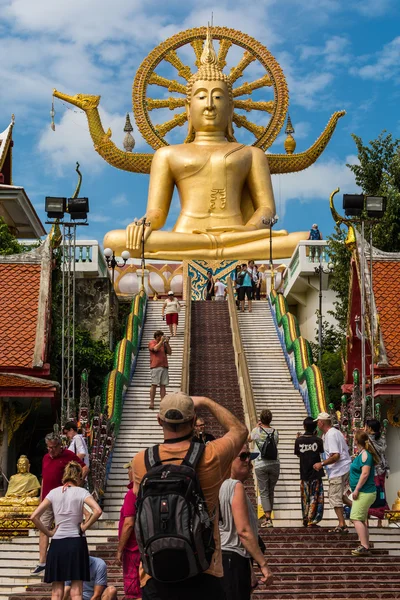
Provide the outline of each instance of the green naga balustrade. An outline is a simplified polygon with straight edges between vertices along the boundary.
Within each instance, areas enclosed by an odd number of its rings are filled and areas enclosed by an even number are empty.
[[[286,299],[282,294],[272,290],[270,294],[270,301],[275,313],[276,321],[285,355],[294,383],[302,395],[309,414],[315,418],[321,412],[327,412],[327,398],[323,376],[318,366],[314,364],[310,343],[301,334],[297,319],[293,314],[288,311],[288,307]]]
[[[109,416],[117,434],[120,426],[121,420],[124,395],[128,386],[136,364],[137,357],[145,315],[145,311],[147,298],[144,288],[133,298],[131,305],[131,309],[127,319],[124,338],[118,342],[114,354],[114,369],[106,376],[103,388],[103,392],[102,396],[103,408],[107,407]]]

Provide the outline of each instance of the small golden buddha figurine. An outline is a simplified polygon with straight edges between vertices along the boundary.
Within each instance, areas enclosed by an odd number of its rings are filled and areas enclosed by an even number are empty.
[[[10,478],[7,492],[5,498],[11,499],[12,498],[38,497],[40,492],[40,483],[36,476],[30,473],[30,464],[27,456],[21,455],[17,463],[17,473]]]
[[[263,221],[275,215],[275,205],[267,154],[259,148],[236,143],[232,126],[233,104],[232,83],[219,67],[209,29],[199,69],[189,80],[186,89],[186,109],[188,117],[188,143],[163,147],[157,150],[152,161],[146,218],[150,224],[144,231],[146,257],[158,259],[266,259],[269,254],[268,241],[272,231]],[[133,222],[124,230],[112,230],[104,237],[104,247],[111,247],[117,255],[127,248],[133,257],[141,256],[142,228]],[[290,257],[298,242],[307,238],[307,232],[288,233],[284,230],[273,232],[273,257],[278,258]],[[172,231],[161,231],[167,219],[175,186],[179,193],[181,212]]]
[[[392,507],[392,510],[395,511],[399,511],[400,513],[400,491],[398,491],[396,500],[395,501]]]

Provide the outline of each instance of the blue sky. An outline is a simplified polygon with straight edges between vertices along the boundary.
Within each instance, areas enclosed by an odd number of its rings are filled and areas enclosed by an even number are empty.
[[[314,142],[335,110],[347,110],[324,154],[314,166],[300,174],[273,176],[273,183],[280,225],[290,231],[307,229],[316,221],[325,235],[334,227],[328,208],[329,193],[338,185],[343,192],[357,191],[352,175],[345,165],[355,160],[355,146],[350,133],[355,133],[368,142],[385,129],[400,137],[399,97],[400,87],[400,6],[397,0],[270,0],[217,2],[201,1],[112,0],[0,0],[0,131],[9,124],[11,113],[16,115],[14,134],[14,183],[25,187],[41,218],[45,221],[44,200],[45,195],[70,195],[75,187],[75,161],[79,160],[84,179],[81,194],[90,198],[90,225],[79,237],[101,240],[107,230],[124,227],[134,218],[144,215],[149,176],[126,173],[110,167],[94,151],[84,114],[70,110],[60,101],[55,100],[56,132],[50,131],[50,112],[53,87],[72,95],[74,93],[101,94],[101,113],[104,129],[111,127],[115,143],[121,148],[126,111],[132,113],[131,99],[133,78],[140,63],[155,46],[178,31],[207,24],[213,10],[215,24],[239,29],[263,43],[281,64],[289,86],[291,118],[296,131],[297,151],[303,151]],[[148,151],[132,119],[137,151]],[[186,133],[186,126],[173,131],[171,141],[182,141]],[[280,135],[269,151],[283,152],[284,136]],[[172,227],[179,207],[175,201],[167,226]],[[241,139],[252,143],[251,137]]]

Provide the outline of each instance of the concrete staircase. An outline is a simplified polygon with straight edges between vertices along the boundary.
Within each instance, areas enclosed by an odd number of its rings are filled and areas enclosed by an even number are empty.
[[[42,576],[32,576],[31,573],[38,561],[39,535],[37,531],[30,530],[28,537],[18,537],[11,540],[0,543],[0,600],[7,600],[11,594],[21,594],[25,592],[29,586],[41,585]],[[87,534],[90,552],[94,551],[98,544],[107,544],[110,537],[115,535],[115,528],[114,523],[110,523],[105,520],[97,522],[91,530]],[[49,589],[46,585],[44,590],[49,598]]]
[[[274,583],[266,589],[261,584],[252,597],[261,600],[326,600],[330,598],[354,600],[400,598],[400,531],[390,528],[372,529],[370,535],[373,546],[372,556],[360,558],[351,556],[351,549],[358,545],[354,530],[346,536],[328,534],[326,528],[315,530],[293,527],[299,524],[300,512],[297,459],[293,454],[294,439],[306,413],[301,397],[292,385],[268,306],[263,302],[254,304],[254,313],[240,315],[240,328],[248,360],[258,412],[267,405],[274,414],[273,424],[281,431],[279,448],[282,464],[282,476],[278,484],[274,529],[259,531],[267,546],[266,555],[274,576]],[[104,558],[108,566],[109,584],[117,585],[119,598],[123,598],[121,566],[116,561],[116,526],[121,502],[126,490],[127,476],[122,466],[140,449],[161,440],[153,411],[148,410],[150,380],[147,344],[156,328],[167,329],[161,319],[161,304],[150,302],[136,371],[125,400],[121,430],[115,450],[106,495],[106,511],[102,518],[88,534],[90,553]],[[240,418],[244,418],[235,367],[227,303],[197,302],[193,304],[190,393],[208,395],[224,405]],[[14,600],[50,600],[50,586],[40,583],[41,578],[29,576],[38,559],[38,535],[32,531],[29,536],[0,544],[0,600],[10,597]],[[170,361],[171,390],[180,388],[180,367],[182,359],[184,311],[180,315],[178,337],[172,340],[173,356]],[[219,427],[207,413],[208,429],[216,435],[223,435]],[[250,480],[247,490],[254,501],[254,488]]]
[[[253,302],[253,312],[238,313],[240,333],[248,365],[257,415],[264,409],[271,409],[273,416],[272,426],[279,431],[279,443],[278,448],[281,465],[281,473],[275,491],[274,521],[279,525],[298,525],[302,518],[299,485],[299,459],[293,454],[297,431],[303,431],[303,421],[307,414],[303,400],[298,390],[294,388],[268,302]],[[334,518],[334,514],[326,501],[324,519]]]
[[[261,534],[267,546],[266,555],[269,564],[274,574],[274,582],[267,589],[261,584],[251,597],[261,600],[317,600],[340,599],[353,600],[376,599],[400,599],[400,556],[399,545],[400,535],[396,530],[388,529],[383,531],[374,530],[371,536],[374,546],[371,556],[367,558],[352,557],[351,549],[357,546],[356,534],[352,533],[344,538],[338,534],[327,534],[326,529],[312,530],[289,528],[276,528],[267,531],[263,530]],[[100,544],[90,553],[104,559],[108,566],[108,582],[118,588],[118,597],[123,598],[121,568],[115,559],[117,544],[117,537],[112,537],[105,543]],[[48,600],[50,596],[50,586],[32,581],[25,593],[13,593],[12,600]]]
[[[140,450],[162,441],[162,432],[157,422],[156,415],[160,400],[158,391],[154,411],[148,409],[149,404],[150,376],[148,344],[153,338],[154,332],[159,329],[169,334],[169,329],[161,315],[162,302],[148,301],[146,315],[140,349],[134,374],[126,394],[123,408],[120,431],[114,448],[110,472],[108,480],[104,508],[104,512],[107,519],[119,520],[119,511],[126,492],[127,478],[127,471],[122,467]],[[180,390],[183,353],[185,316],[185,309],[183,305],[179,317],[177,336],[170,339],[170,343],[172,350],[172,355],[168,357],[170,382],[167,392]]]

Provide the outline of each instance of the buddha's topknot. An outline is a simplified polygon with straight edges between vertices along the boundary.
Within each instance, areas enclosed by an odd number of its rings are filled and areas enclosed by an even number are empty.
[[[199,69],[189,80],[186,88],[187,100],[190,102],[193,84],[198,81],[221,81],[225,82],[228,88],[230,101],[233,101],[232,84],[228,76],[219,68],[217,56],[213,46],[210,28],[208,26],[207,31],[207,36],[202,54],[200,59],[201,65]]]

